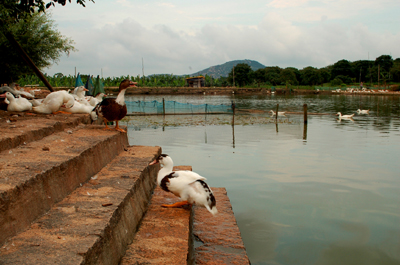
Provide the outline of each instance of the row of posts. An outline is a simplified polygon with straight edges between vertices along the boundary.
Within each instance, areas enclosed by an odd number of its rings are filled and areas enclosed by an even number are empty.
[[[305,104],[303,105],[304,119],[304,124],[307,124],[307,104]],[[275,118],[277,122],[278,115],[279,105],[278,103],[276,109],[276,113]],[[163,113],[165,116],[165,101],[163,97],[162,101],[163,107]],[[233,115],[235,115],[235,104],[232,100],[232,104],[231,106],[233,111]],[[206,106],[205,112],[207,113],[207,103]]]
[[[304,119],[304,124],[307,124],[307,104],[305,104],[303,105]],[[277,104],[276,111],[275,119],[277,120],[278,116],[279,104]]]

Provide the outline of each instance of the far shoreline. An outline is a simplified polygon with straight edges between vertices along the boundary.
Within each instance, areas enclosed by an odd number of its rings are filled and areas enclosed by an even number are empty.
[[[400,91],[394,91],[388,90],[388,92],[378,92],[377,88],[369,89],[366,91],[357,91],[349,92],[343,87],[340,92],[333,90],[300,89],[290,88],[265,88],[231,87],[203,87],[199,88],[187,87],[139,87],[127,90],[125,95],[233,95],[231,94],[240,95],[273,95],[271,94],[280,95],[310,95],[314,94],[329,95],[391,95],[398,96],[400,95]],[[104,87],[106,94],[117,94],[118,90],[118,87]],[[55,87],[54,90],[69,90],[69,87]],[[47,90],[47,87],[35,87],[35,89]],[[385,89],[378,89],[381,90]]]

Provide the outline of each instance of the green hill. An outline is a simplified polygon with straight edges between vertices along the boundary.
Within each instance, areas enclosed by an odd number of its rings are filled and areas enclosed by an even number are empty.
[[[267,67],[258,62],[257,61],[245,59],[246,60],[238,60],[230,61],[220,65],[212,66],[208,68],[194,73],[189,76],[194,76],[203,75],[203,76],[207,75],[211,76],[215,78],[218,78],[222,76],[227,77],[231,71],[233,67],[240,63],[245,63],[249,65],[252,69],[254,71],[261,68]]]

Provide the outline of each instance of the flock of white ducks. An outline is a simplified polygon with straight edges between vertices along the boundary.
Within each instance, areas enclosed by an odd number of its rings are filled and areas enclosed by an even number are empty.
[[[35,99],[33,94],[10,87],[6,86],[2,86],[2,92],[6,92],[0,96],[5,98],[4,102],[7,104],[7,111],[19,112],[32,111],[35,113],[50,114],[56,114],[60,112],[65,113],[71,113],[90,114],[93,120],[97,119],[97,115],[94,111],[94,107],[99,103],[100,103],[105,95],[104,93],[100,93],[95,97],[89,96],[85,96],[85,92],[88,91],[84,86],[78,87],[71,93],[65,90],[61,90],[49,93],[44,99]]]

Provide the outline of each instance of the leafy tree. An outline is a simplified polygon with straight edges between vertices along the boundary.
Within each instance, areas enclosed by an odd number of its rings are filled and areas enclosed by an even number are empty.
[[[270,83],[272,85],[277,85],[281,83],[280,73],[282,69],[280,67],[276,66],[272,67],[266,67],[265,70],[265,74],[266,82]]]
[[[343,82],[341,83],[348,84],[352,83],[352,80],[349,76],[339,75],[335,77],[335,79],[339,79]]]
[[[390,71],[390,69],[393,65],[393,60],[391,56],[389,55],[382,55],[375,59],[374,65],[377,66],[379,65],[380,69],[380,73],[385,72],[385,73]]]
[[[331,87],[332,85],[333,87],[342,85],[343,82],[340,78],[336,77],[335,76],[335,80],[334,78],[330,83]]]
[[[266,72],[265,68],[260,68],[253,72],[253,76],[252,76],[254,81],[259,84],[260,83],[265,83],[267,81],[266,78]]]
[[[304,85],[315,85],[320,84],[323,82],[323,78],[322,78],[320,73],[317,68],[315,68],[310,66],[308,67],[303,68],[305,69],[300,70],[302,83]]]
[[[320,83],[326,83],[330,81],[331,79],[331,74],[329,69],[325,67],[326,68],[322,68],[318,70],[322,79],[322,82]]]
[[[358,82],[362,82],[367,80],[367,76],[370,68],[374,65],[373,61],[365,60],[360,60],[358,61],[352,62],[351,65],[353,69],[354,76]]]
[[[45,10],[56,3],[60,4],[64,6],[66,4],[67,0],[53,0],[45,4],[44,0],[2,0],[3,3],[0,7],[0,12],[1,16],[0,21],[4,23],[10,22],[10,20],[17,21],[20,19],[24,19],[27,16],[37,13],[45,12]],[[77,0],[76,2],[84,7],[86,0]],[[87,0],[90,1],[94,3],[94,0]],[[68,0],[69,1],[71,4],[71,0]]]
[[[28,55],[39,69],[50,66],[52,63],[57,62],[62,53],[67,53],[68,55],[70,51],[74,51],[73,41],[61,35],[58,31],[54,29],[54,21],[50,19],[50,15],[35,13],[31,16],[28,16],[9,26],[8,30],[12,33]],[[0,81],[3,83],[7,83],[18,80],[20,76],[33,73],[29,67],[22,59],[19,53],[11,47],[10,42],[6,39],[5,35],[0,33],[0,50],[5,52],[0,53]]]
[[[283,69],[280,73],[280,77],[281,83],[293,85],[298,85],[299,83],[296,77],[296,73],[291,69],[285,68],[287,69]]]
[[[299,84],[301,80],[301,75],[299,70],[296,68],[292,67],[288,67],[284,69],[289,70],[291,70],[294,74],[295,72],[296,77],[296,81],[297,80]]]
[[[346,60],[340,60],[333,65],[331,69],[331,78],[334,79],[335,77],[340,75],[345,76],[353,77],[353,69],[351,66],[350,62]]]
[[[237,64],[231,72],[229,73],[228,80],[233,83],[233,74],[234,76],[235,85],[236,84],[240,85],[238,86],[243,86],[247,85],[251,83],[251,78],[253,70],[251,68],[248,64],[244,63],[239,63],[241,64]]]
[[[0,6],[0,31],[1,35],[7,39],[12,49],[17,51],[23,59],[36,74],[45,84],[52,92],[53,90],[51,86],[43,75],[38,68],[35,63],[30,57],[24,50],[23,45],[28,43],[22,43],[22,45],[18,42],[10,28],[12,28],[14,24],[22,22],[21,20],[29,21],[33,15],[40,13],[44,13],[46,8],[48,8],[56,3],[63,5],[66,5],[66,0],[53,0],[45,4],[43,0],[2,0],[2,4]],[[85,0],[77,0],[77,3],[85,7]],[[17,67],[14,65],[9,65],[9,70]],[[54,59],[53,55],[44,55]],[[87,0],[93,2],[93,0]],[[13,79],[10,76],[9,79]],[[72,0],[67,0],[70,2]]]
[[[392,81],[396,82],[400,82],[400,58],[397,58],[394,62],[393,66],[390,71],[390,75],[392,79]]]

